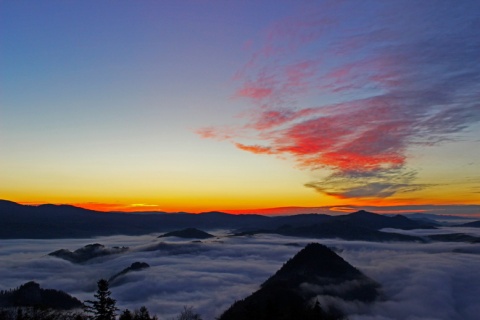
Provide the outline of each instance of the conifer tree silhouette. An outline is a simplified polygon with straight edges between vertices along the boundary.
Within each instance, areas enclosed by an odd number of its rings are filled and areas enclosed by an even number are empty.
[[[134,317],[132,313],[129,309],[125,309],[121,315],[120,314],[119,320],[134,320]]]
[[[87,314],[89,314],[89,318],[93,320],[115,320],[116,316],[116,311],[118,311],[115,305],[117,301],[110,297],[111,293],[109,289],[109,285],[107,280],[102,279],[97,282],[98,288],[96,294],[93,296],[97,299],[93,301],[89,300],[85,301],[84,305],[84,309]]]

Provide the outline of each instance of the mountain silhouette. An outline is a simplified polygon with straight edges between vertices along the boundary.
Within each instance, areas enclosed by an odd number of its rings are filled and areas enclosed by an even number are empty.
[[[389,217],[361,210],[357,212],[346,215],[336,216],[314,215],[300,215],[300,217],[293,216],[288,219],[282,219],[282,222],[290,222],[274,229],[265,229],[249,230],[233,234],[236,236],[251,235],[257,234],[270,233],[298,237],[308,237],[321,239],[334,238],[349,240],[377,241],[382,242],[390,241],[425,242],[424,238],[396,233],[388,232],[384,232],[380,230],[384,228],[405,229],[431,229],[436,227],[422,222],[412,220],[400,215]]]
[[[37,206],[23,205],[0,199],[0,239],[10,239],[14,238],[37,239],[82,238],[113,235],[139,235],[162,232],[167,232],[178,229],[194,226],[201,229],[224,229],[253,228],[269,225],[273,220],[269,217],[253,214],[243,215],[236,215],[217,212],[210,212],[197,214],[179,213],[166,214],[150,213],[137,214],[122,212],[102,212],[66,205],[43,205]]]
[[[262,284],[260,289],[244,299],[236,302],[222,314],[219,320],[245,320],[249,319],[266,320],[282,319],[286,320],[307,319],[341,319],[344,315],[333,305],[320,306],[314,302],[318,296],[328,296],[346,300],[354,300],[366,303],[372,302],[379,297],[379,284],[366,276],[360,271],[351,265],[326,246],[316,243],[310,243],[288,261],[271,277]]]
[[[305,231],[297,228],[326,225],[331,229],[340,230],[336,233],[326,230],[316,232],[318,238],[329,237],[361,240],[370,237],[374,242],[378,238],[387,241],[397,241],[391,236],[375,233],[370,231],[378,231],[383,228],[410,229],[434,228],[425,222],[417,221],[400,216],[390,217],[363,211],[341,216],[331,216],[320,214],[305,214],[275,217],[250,214],[236,215],[219,212],[209,212],[197,214],[168,214],[148,213],[136,214],[121,212],[100,212],[67,205],[44,205],[36,206],[22,205],[9,201],[0,200],[0,239],[23,238],[29,239],[74,238],[83,238],[112,235],[137,235],[162,232],[167,232],[193,226],[198,229],[229,229],[239,231],[266,230],[270,232],[284,226],[289,226],[297,229],[299,234]],[[347,232],[343,232],[338,228],[343,225],[351,230]],[[407,238],[396,237],[400,240],[407,240]],[[368,231],[369,235],[361,234]],[[355,239],[351,234],[358,235]]]
[[[97,257],[105,256],[109,255],[122,253],[128,250],[128,247],[116,247],[108,248],[100,244],[96,243],[94,244],[90,244],[76,250],[72,252],[72,251],[66,249],[62,249],[49,253],[48,255],[60,258],[76,263],[81,263]]]
[[[50,308],[60,310],[65,310],[82,308],[82,302],[66,293],[62,291],[51,289],[42,289],[38,283],[31,281],[22,285],[16,289],[0,292],[0,307],[27,307]]]
[[[440,225],[444,224],[448,221],[447,225],[458,222],[463,220],[467,220],[471,221],[470,217],[451,215],[445,215],[426,213],[406,213],[402,215],[410,219],[415,220],[422,220],[428,223],[435,225],[439,224]]]
[[[475,221],[467,223],[465,223],[457,226],[462,227],[471,227],[480,228],[480,221]]]
[[[348,240],[379,241],[379,242],[392,241],[405,241],[410,242],[414,241],[421,242],[425,242],[422,238],[414,236],[405,235],[396,233],[385,232],[379,231],[374,228],[365,227],[362,223],[359,222],[353,223],[347,220],[334,220],[324,223],[301,227],[283,226],[271,232],[274,233],[288,236],[303,237],[309,237],[322,239],[331,238],[338,238]]]
[[[148,268],[151,266],[147,263],[143,262],[134,262],[128,267],[124,269],[120,272],[111,277],[108,281],[111,286],[119,285],[116,282],[119,278],[128,273],[135,271],[140,271]]]
[[[385,228],[391,228],[402,229],[406,230],[423,228],[424,229],[434,229],[435,227],[424,222],[416,220],[413,220],[401,215],[396,215],[392,217],[373,213],[362,210],[346,215],[335,217],[337,221],[345,221],[350,223],[359,225],[363,227],[377,230]]]
[[[176,237],[192,239],[204,239],[213,238],[214,236],[208,233],[198,229],[194,228],[187,228],[185,229],[169,232],[159,236],[158,238],[169,237]]]
[[[451,234],[442,234],[430,235],[426,238],[428,238],[435,241],[452,242],[461,242],[476,243],[480,243],[480,237],[472,236],[467,234],[461,233],[455,233]]]

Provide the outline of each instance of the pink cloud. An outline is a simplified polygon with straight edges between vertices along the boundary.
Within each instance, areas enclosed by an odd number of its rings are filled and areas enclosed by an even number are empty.
[[[272,154],[276,153],[272,150],[272,148],[267,146],[251,145],[246,145],[239,143],[235,143],[235,146],[240,149],[246,151],[257,154]]]
[[[258,86],[250,85],[246,85],[238,91],[237,91],[236,95],[240,97],[245,97],[255,99],[264,99],[272,95],[273,91],[271,88],[269,88]]]
[[[286,108],[281,109],[279,108],[274,109],[266,107],[263,111],[260,112],[256,111],[249,114],[251,123],[246,125],[247,128],[252,128],[259,131],[262,131],[283,125],[290,122],[303,118],[307,116],[313,115],[321,111],[320,109],[316,108],[310,108],[299,110],[294,110]]]
[[[431,38],[427,31],[443,27],[444,21],[430,21],[431,28],[417,30],[415,34],[406,32],[410,26],[394,14],[386,15],[378,14],[364,18],[364,29],[353,29],[335,15],[342,6],[355,6],[348,2],[339,6],[333,4],[311,14],[307,12],[299,17],[291,17],[274,26],[268,31],[264,46],[252,54],[252,58],[237,75],[241,85],[235,96],[250,99],[254,107],[247,113],[242,135],[231,130],[229,138],[239,149],[257,154],[288,155],[302,168],[311,169],[328,168],[332,173],[330,177],[307,185],[321,192],[339,197],[387,197],[399,192],[410,192],[427,186],[414,184],[415,170],[408,170],[408,147],[414,144],[432,145],[438,143],[480,121],[480,84],[480,66],[473,63],[480,54],[480,42],[476,36],[461,28],[450,30],[452,35],[439,34],[438,38]],[[245,130],[254,142],[250,144],[238,143],[236,139],[245,137]],[[380,27],[372,27],[371,19],[384,24]],[[416,23],[425,25],[424,17]],[[316,106],[310,101],[323,101]],[[201,137],[213,137],[207,132]]]
[[[215,138],[217,135],[215,128],[209,127],[205,127],[207,128],[201,128],[197,130],[196,129],[196,133],[202,137],[203,138]]]
[[[213,139],[221,141],[228,140],[230,140],[239,135],[240,131],[238,128],[232,127],[213,127],[209,126],[211,127],[206,127],[197,129],[195,132],[197,134],[202,138],[207,139]]]

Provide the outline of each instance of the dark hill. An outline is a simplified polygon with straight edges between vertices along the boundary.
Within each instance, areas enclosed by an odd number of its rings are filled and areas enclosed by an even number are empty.
[[[349,280],[354,280],[363,277],[362,273],[357,269],[352,266],[339,256],[331,249],[323,245],[316,243],[311,243],[299,252],[292,258],[285,263],[279,270],[262,285],[263,287],[281,284],[290,284],[315,283],[322,279],[327,279],[326,283]]]
[[[348,240],[374,241],[381,242],[401,241],[408,242],[426,242],[423,238],[395,233],[384,232],[371,228],[365,227],[360,224],[342,220],[331,220],[324,223],[297,227],[289,225],[285,225],[273,230],[256,230],[238,233],[235,234],[235,236],[251,235],[255,234],[270,233],[296,237],[305,237],[321,239],[338,238]]]
[[[297,215],[285,216],[281,216],[273,217],[274,225],[279,226],[284,225],[303,226],[322,223],[328,222],[334,220],[336,217],[324,214],[299,214]]]
[[[403,216],[408,218],[409,219],[420,222],[426,225],[434,226],[435,227],[439,227],[445,224],[435,220],[429,218],[418,216],[412,214],[407,216],[403,215]]]
[[[6,200],[1,200],[0,198],[0,208],[1,210],[16,209],[20,207],[22,207],[23,206],[15,202]]]
[[[0,200],[0,239],[21,238],[31,239],[66,238],[87,238],[91,237],[123,234],[124,235],[136,235],[163,232],[190,227],[201,229],[228,229],[248,231],[253,230],[274,230],[284,225],[289,225],[296,228],[327,224],[340,223],[346,223],[352,226],[376,231],[382,228],[412,229],[421,228],[433,228],[427,224],[402,217],[389,217],[363,211],[342,216],[331,216],[319,214],[308,214],[274,217],[251,214],[236,215],[219,212],[209,212],[197,214],[182,213],[162,214],[155,213],[135,214],[116,212],[109,213],[94,211],[68,205],[46,205],[34,206],[22,205],[8,201]],[[342,235],[337,234],[332,237],[346,238]]]
[[[127,251],[129,247],[116,247],[108,248],[100,244],[96,243],[94,244],[90,244],[78,249],[73,252],[66,249],[62,249],[49,253],[49,255],[67,260],[76,263],[81,263],[89,260],[95,258],[108,255],[117,254]]]
[[[436,222],[437,223],[446,221],[450,221],[454,222],[456,221],[467,220],[471,221],[473,219],[469,217],[468,217],[452,215],[436,214],[426,213],[406,213],[401,215],[405,216],[410,219],[415,220],[420,220],[424,219]]]
[[[466,234],[460,233],[456,233],[452,234],[442,234],[432,235],[428,236],[428,238],[435,241],[452,242],[461,242],[476,243],[480,243],[480,237],[477,237]]]
[[[233,234],[237,236],[258,234],[265,233],[273,233],[287,236],[304,237],[309,237],[321,239],[332,238],[338,238],[348,240],[379,241],[383,242],[390,241],[410,241],[425,242],[423,238],[395,233],[385,232],[379,230],[383,228],[407,229],[430,229],[435,227],[421,222],[415,221],[399,215],[391,217],[377,214],[361,210],[351,214],[339,216],[311,215],[305,215],[286,217],[277,217],[275,221],[288,222],[288,223],[275,228],[275,223],[271,223],[270,228],[251,230]]]
[[[135,271],[140,271],[148,268],[151,266],[147,263],[143,262],[134,262],[128,267],[124,269],[120,272],[111,277],[108,281],[111,285],[112,286],[118,285],[118,283],[115,283],[115,279],[116,280],[120,277],[128,273]]]
[[[285,227],[277,229],[275,232],[282,235],[301,237],[326,238],[338,238],[348,240],[379,241],[379,242],[394,241],[405,241],[409,242],[414,241],[424,241],[418,237],[394,233],[382,232],[372,228],[365,227],[361,224],[347,221],[331,221],[327,223],[303,227]]]
[[[464,227],[471,227],[480,228],[480,221],[475,221],[471,222],[459,225],[457,226]]]
[[[379,295],[379,285],[351,265],[326,246],[317,243],[313,243],[308,245],[298,253],[270,278],[262,284],[260,289],[248,297],[235,303],[220,316],[219,320],[245,320],[249,319],[266,320],[282,319],[286,320],[309,319],[340,319],[344,317],[334,305],[325,306],[315,305],[315,298],[321,295],[335,297],[346,300],[355,300],[363,302],[373,302]]]
[[[82,308],[82,302],[66,293],[62,291],[51,289],[42,289],[37,282],[30,281],[13,290],[3,291],[0,294],[0,307],[27,307],[50,308],[60,310],[65,310]]]
[[[340,221],[344,221],[364,227],[372,229],[377,230],[384,228],[392,228],[408,230],[415,229],[434,229],[434,227],[423,222],[417,220],[413,220],[401,215],[396,215],[392,217],[373,213],[362,210],[346,215],[335,217],[336,220]]]
[[[212,212],[197,214],[160,214],[156,213],[134,214],[119,212],[108,213],[95,211],[67,205],[45,205],[35,206],[21,205],[10,201],[0,200],[0,239],[22,238],[31,239],[70,238],[83,238],[121,234],[126,235],[137,235],[162,232],[194,226],[201,229],[226,228],[230,229],[245,228],[257,228],[271,225],[273,218],[257,215],[235,215],[217,212]]]
[[[159,236],[158,238],[169,237],[176,237],[192,239],[204,239],[213,238],[214,236],[208,233],[198,229],[194,228],[187,228],[185,229],[169,232]]]

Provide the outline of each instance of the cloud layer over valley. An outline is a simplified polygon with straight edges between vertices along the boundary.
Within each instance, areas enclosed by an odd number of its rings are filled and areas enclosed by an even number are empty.
[[[310,242],[317,241],[335,248],[343,258],[383,285],[384,299],[370,306],[343,303],[341,307],[351,314],[351,319],[475,319],[480,312],[477,299],[480,294],[480,275],[475,271],[480,263],[480,244],[450,243],[405,244],[303,239],[268,235],[249,237],[225,237],[194,243],[173,238],[161,239],[166,241],[166,245],[157,246],[160,240],[151,235],[138,237],[127,237],[121,236],[92,239],[62,240],[3,240],[0,249],[0,258],[1,289],[10,289],[30,280],[38,281],[42,287],[63,290],[83,300],[92,298],[97,279],[110,277],[136,261],[147,262],[151,267],[141,271],[128,273],[110,289],[120,308],[136,308],[145,305],[162,319],[170,319],[181,311],[184,306],[192,306],[207,319],[213,319],[234,302],[245,297],[257,289],[259,285],[275,272],[304,245]],[[82,264],[75,264],[46,254],[61,248],[72,250],[94,242],[110,246],[129,246],[130,250],[126,253],[97,258]],[[154,246],[159,250],[145,250]],[[321,302],[328,298],[320,297]]]

